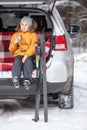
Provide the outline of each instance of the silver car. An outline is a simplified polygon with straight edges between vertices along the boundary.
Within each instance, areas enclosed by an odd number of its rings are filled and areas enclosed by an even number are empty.
[[[58,104],[60,108],[73,108],[73,88],[74,64],[74,60],[71,41],[69,34],[70,33],[72,34],[78,32],[79,28],[79,27],[75,25],[71,25],[68,31],[68,33],[66,29],[59,14],[57,9],[56,8],[56,4],[55,2],[51,4],[44,4],[44,2],[34,1],[26,1],[21,0],[13,2],[12,1],[8,1],[4,2],[1,0],[0,3],[0,98],[26,98],[30,95],[35,95],[36,92],[37,82],[39,78],[40,89],[40,93],[43,94],[43,87],[46,86],[47,88],[47,94],[53,97],[53,99],[58,101]],[[30,89],[27,92],[22,86],[23,78],[20,79],[21,87],[17,89],[15,89],[12,83],[11,70],[14,58],[13,57],[9,52],[8,50],[9,42],[13,33],[16,31],[15,29],[18,24],[20,20],[23,16],[27,16],[31,17],[37,22],[38,26],[37,30],[36,31],[38,35],[40,43],[39,47],[40,47],[39,53],[40,57],[40,61],[36,62],[36,59],[33,60],[34,66],[34,68],[32,74],[33,81]],[[39,62],[39,68],[37,64],[38,64]],[[36,55],[38,55],[37,52]],[[39,72],[39,74],[36,73]]]

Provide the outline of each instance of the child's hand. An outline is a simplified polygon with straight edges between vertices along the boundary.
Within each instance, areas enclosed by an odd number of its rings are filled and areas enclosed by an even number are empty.
[[[22,59],[22,63],[24,63],[27,58],[26,54]]]
[[[17,44],[19,41],[17,38],[14,40],[14,44]]]
[[[14,39],[14,44],[16,44],[23,38],[21,36],[17,36],[15,40]]]

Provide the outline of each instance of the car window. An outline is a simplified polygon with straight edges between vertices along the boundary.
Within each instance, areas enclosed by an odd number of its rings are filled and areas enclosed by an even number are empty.
[[[10,30],[8,29],[12,27],[14,30],[14,26],[15,27],[18,25],[20,18],[17,18],[14,13],[0,13],[0,18],[2,21],[3,24],[2,27],[4,29]]]
[[[18,26],[20,20],[23,16],[27,16],[31,17],[36,21],[38,25],[38,29],[36,30],[40,30],[44,27],[47,29],[52,29],[52,24],[47,15],[45,14],[39,13],[35,12],[37,13],[33,12],[29,12],[25,11],[26,12],[19,11],[15,12],[0,12],[0,22],[1,20],[0,26],[2,30],[3,27],[3,32],[5,28],[5,32],[7,30],[8,31],[12,31],[10,30],[14,31],[16,26]]]

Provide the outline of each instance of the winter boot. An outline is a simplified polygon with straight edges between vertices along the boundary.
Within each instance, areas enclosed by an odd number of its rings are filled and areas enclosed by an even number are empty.
[[[24,86],[26,90],[29,90],[30,86],[30,81],[28,80],[24,80]]]
[[[19,81],[18,77],[15,76],[12,80],[15,88],[19,88]]]

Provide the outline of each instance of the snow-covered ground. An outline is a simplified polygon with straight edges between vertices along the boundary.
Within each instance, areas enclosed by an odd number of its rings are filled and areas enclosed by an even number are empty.
[[[0,103],[2,108],[0,112],[0,130],[51,130],[87,130],[87,52],[79,54],[75,54],[74,58],[75,60],[74,79],[74,108],[70,110],[61,110],[58,106],[56,102],[54,103],[53,103],[49,101],[48,108],[48,121],[46,124],[44,121],[43,105],[40,106],[40,114],[39,112],[40,118],[38,122],[31,121],[34,117],[34,113],[35,111],[34,106],[34,102],[30,101],[31,102],[25,101],[18,101],[13,99],[11,100],[1,100]]]

